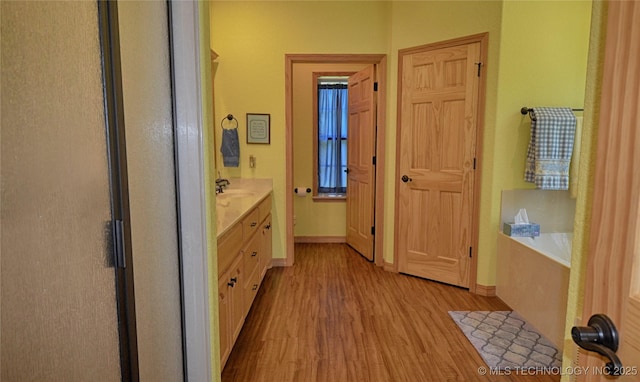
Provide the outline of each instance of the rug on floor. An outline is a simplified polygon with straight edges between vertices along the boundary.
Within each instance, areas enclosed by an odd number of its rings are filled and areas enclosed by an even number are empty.
[[[489,367],[501,370],[524,368],[560,368],[562,363],[561,359],[562,355],[553,344],[515,312],[511,311],[449,311],[449,314],[476,349]]]

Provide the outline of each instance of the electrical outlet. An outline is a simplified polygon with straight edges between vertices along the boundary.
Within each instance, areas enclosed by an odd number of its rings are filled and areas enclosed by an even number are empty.
[[[256,157],[254,155],[250,155],[249,158],[249,167],[251,168],[255,168],[256,166]]]

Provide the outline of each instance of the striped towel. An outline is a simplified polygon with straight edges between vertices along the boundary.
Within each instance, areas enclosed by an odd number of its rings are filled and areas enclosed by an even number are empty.
[[[548,190],[567,190],[569,186],[569,168],[574,142],[576,123],[576,117],[570,108],[553,108],[543,107],[533,109],[531,116],[531,138],[528,148],[525,175],[525,181],[535,183],[537,188]]]

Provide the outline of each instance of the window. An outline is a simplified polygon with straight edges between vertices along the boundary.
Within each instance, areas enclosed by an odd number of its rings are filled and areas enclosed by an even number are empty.
[[[347,137],[348,115],[348,90],[347,77],[318,77],[317,84],[317,117],[316,121],[317,133],[315,138],[316,144],[317,160],[316,187],[318,196],[345,196],[347,184]]]

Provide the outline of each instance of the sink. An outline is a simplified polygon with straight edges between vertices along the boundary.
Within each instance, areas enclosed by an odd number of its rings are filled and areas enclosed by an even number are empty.
[[[217,198],[220,199],[231,199],[249,197],[250,197],[256,194],[255,193],[247,190],[229,189],[231,190],[225,190],[221,193],[217,194]]]

